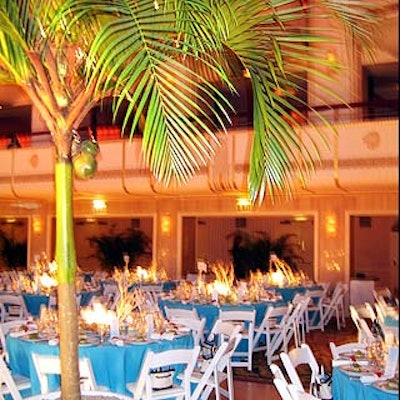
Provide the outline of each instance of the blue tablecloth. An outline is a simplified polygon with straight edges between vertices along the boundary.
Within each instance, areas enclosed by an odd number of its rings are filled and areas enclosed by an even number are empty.
[[[121,346],[117,346],[109,344],[99,345],[79,346],[79,356],[90,358],[95,377],[98,385],[106,386],[113,392],[125,394],[130,394],[126,389],[126,383],[136,381],[145,354],[148,350],[159,351],[174,348],[189,348],[193,347],[193,341],[191,333],[186,335],[179,336],[172,340],[159,340],[146,343],[140,343]],[[48,354],[59,355],[59,346],[52,346],[45,342],[35,342],[7,336],[7,347],[10,357],[10,366],[13,372],[29,377],[32,382],[32,394],[36,394],[40,393],[40,387],[30,353],[34,352],[42,354]],[[49,381],[51,391],[58,387],[59,382],[57,377]]]
[[[268,301],[256,303],[235,305],[230,305],[228,304],[224,305],[189,303],[184,303],[180,301],[161,299],[159,301],[160,307],[165,314],[164,308],[166,306],[170,308],[186,308],[190,309],[195,308],[198,313],[200,318],[206,317],[205,331],[210,331],[215,322],[218,317],[220,309],[228,310],[233,309],[235,310],[240,309],[245,310],[252,309],[256,309],[256,325],[260,324],[268,307],[282,305],[283,303],[279,301]]]
[[[362,384],[359,379],[350,378],[349,376],[338,368],[333,368],[333,381],[332,392],[334,400],[393,400],[398,399],[398,393],[389,393],[381,390],[371,385]]]
[[[277,287],[266,287],[267,290],[272,290],[276,292],[274,293],[281,295],[282,297],[282,301],[286,303],[290,302],[297,293],[302,294],[304,294],[307,290],[311,291],[316,290],[322,290],[322,286],[318,285],[313,285],[311,286],[296,286],[283,288]]]

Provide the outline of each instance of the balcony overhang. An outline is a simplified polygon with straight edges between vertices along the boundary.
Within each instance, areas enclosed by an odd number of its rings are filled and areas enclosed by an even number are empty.
[[[90,199],[100,195],[109,199],[129,197],[181,196],[228,195],[236,196],[245,192],[252,137],[252,129],[237,129],[225,137],[221,147],[215,158],[205,167],[186,185],[182,187],[174,186],[166,187],[156,182],[143,162],[141,155],[141,139],[134,139],[131,143],[127,140],[115,140],[100,142],[101,150],[98,161],[98,172],[93,179],[82,181],[74,180],[74,199]],[[398,120],[378,120],[373,121],[336,124],[337,136],[331,135],[331,145],[326,149],[320,148],[320,162],[305,185],[295,182],[295,195],[312,194],[352,193],[382,191],[398,191]],[[54,201],[54,150],[50,144],[44,145],[14,149],[0,150],[0,199],[27,199],[50,202]],[[311,145],[305,138],[304,143],[306,147]]]

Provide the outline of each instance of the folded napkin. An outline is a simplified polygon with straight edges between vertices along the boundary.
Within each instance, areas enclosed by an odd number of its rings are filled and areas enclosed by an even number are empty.
[[[28,331],[22,330],[14,331],[10,331],[9,333],[10,337],[17,338],[23,336],[25,336],[31,334],[38,333],[38,330],[33,330],[29,329]]]
[[[161,339],[161,334],[156,332],[154,332],[150,335],[150,339],[156,340]]]
[[[364,375],[360,377],[360,381],[364,384],[370,384],[374,383],[378,381],[383,381],[388,379],[388,377],[386,376],[379,376],[375,374],[370,374],[372,375]]]
[[[114,337],[109,340],[110,343],[116,346],[119,346],[120,347],[124,345],[124,341],[122,339],[115,337]]]
[[[162,339],[171,340],[173,340],[175,336],[175,335],[176,334],[167,332],[165,333],[164,333],[161,335]]]
[[[347,359],[339,359],[341,358],[332,360],[332,367],[334,367],[346,365],[350,365],[354,363],[354,361]],[[357,364],[362,365],[368,365],[368,361],[366,360],[356,360]]]

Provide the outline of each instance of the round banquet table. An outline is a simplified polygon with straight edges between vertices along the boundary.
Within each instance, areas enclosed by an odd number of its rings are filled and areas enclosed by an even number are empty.
[[[219,305],[215,304],[186,303],[181,301],[165,299],[159,298],[159,305],[165,316],[165,306],[172,308],[185,308],[189,309],[196,308],[200,318],[206,318],[205,330],[210,331],[219,315],[219,310],[249,310],[256,309],[256,325],[260,324],[268,307],[274,307],[284,304],[280,301],[265,301],[256,303],[232,305],[228,304]]]
[[[351,377],[336,367],[333,369],[333,373],[332,394],[334,400],[398,400],[398,393],[387,392],[373,386],[364,384],[357,378]]]
[[[156,352],[174,348],[193,348],[192,334],[178,335],[173,340],[153,340],[149,342],[139,342],[118,346],[107,343],[100,345],[79,345],[79,357],[89,357],[91,362],[96,381],[99,386],[106,386],[113,392],[129,395],[131,393],[126,390],[126,383],[136,381],[138,376],[145,353],[149,350]],[[7,347],[10,357],[10,367],[13,372],[30,378],[32,383],[32,394],[40,394],[40,386],[30,354],[34,352],[41,354],[55,355],[59,355],[59,346],[49,345],[47,341],[36,341],[26,340],[20,337],[12,337],[8,335],[6,339]],[[59,387],[59,380],[55,377],[49,381],[50,389],[56,391]]]

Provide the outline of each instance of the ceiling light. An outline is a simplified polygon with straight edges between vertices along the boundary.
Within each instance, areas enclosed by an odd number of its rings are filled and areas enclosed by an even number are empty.
[[[293,219],[294,221],[299,222],[304,222],[308,220],[308,217],[304,215],[296,215],[298,216],[294,216]]]
[[[252,207],[252,204],[249,198],[247,197],[241,197],[236,199],[236,207],[237,211],[251,211]]]
[[[92,203],[92,206],[93,210],[95,213],[104,212],[107,210],[107,205],[105,200],[99,199],[94,199]]]

